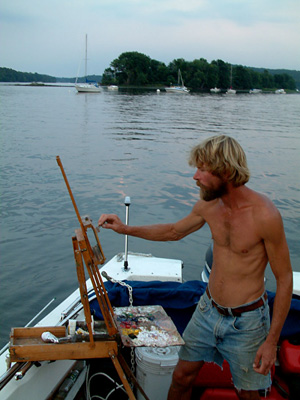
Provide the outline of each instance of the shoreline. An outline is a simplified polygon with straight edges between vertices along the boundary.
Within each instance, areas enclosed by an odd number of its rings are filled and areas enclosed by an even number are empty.
[[[32,87],[64,87],[75,88],[75,83],[54,83],[48,82],[50,83],[38,82],[0,82],[0,86],[18,86],[27,87],[25,86]],[[160,91],[165,92],[167,87],[158,85],[156,86],[134,86],[136,85],[129,86],[125,85],[123,86],[119,86],[119,91],[126,90],[138,90]],[[191,93],[208,93],[215,96],[215,95],[226,94],[227,89],[223,89],[218,93],[211,93],[209,89],[202,89],[204,90],[198,89],[200,90],[191,90]],[[272,89],[263,89],[259,94],[275,94],[276,88]],[[291,90],[285,89],[286,93],[284,94],[300,94],[299,90]],[[240,90],[236,89],[236,94],[249,94],[249,90]],[[107,89],[108,85],[99,86],[101,89]]]

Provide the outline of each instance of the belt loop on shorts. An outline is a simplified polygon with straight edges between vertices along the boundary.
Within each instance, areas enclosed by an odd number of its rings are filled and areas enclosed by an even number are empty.
[[[263,301],[265,306],[268,305],[268,295],[266,291],[265,291],[261,297]]]

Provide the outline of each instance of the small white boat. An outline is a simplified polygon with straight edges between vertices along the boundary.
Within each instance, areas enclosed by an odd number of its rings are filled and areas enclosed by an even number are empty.
[[[87,82],[87,36],[86,34],[85,51],[85,75],[86,83],[77,83],[77,79],[76,78],[75,87],[78,93],[97,93],[101,92],[101,90],[97,82]]]
[[[83,83],[81,84],[75,84],[75,89],[76,87],[77,92],[82,93],[98,93],[102,91],[97,83]]]
[[[178,84],[176,85],[172,85],[169,87],[165,87],[166,92],[171,93],[189,93],[190,91],[185,85],[184,87],[184,83],[180,69],[178,71]]]
[[[283,89],[277,89],[275,92],[275,94],[286,94],[285,90]]]
[[[216,87],[215,88],[211,88],[210,91],[212,93],[220,93],[221,91],[221,89]]]
[[[248,92],[251,94],[258,94],[262,93],[262,90],[260,89],[252,89]]]
[[[185,87],[179,86],[171,86],[167,88],[165,88],[166,92],[171,93],[188,93],[191,91]]]
[[[236,94],[236,90],[231,88],[229,88],[226,92],[226,94],[232,95]]]
[[[226,92],[226,94],[232,95],[236,94],[236,90],[232,88],[232,65],[231,65],[230,80],[230,87]]]
[[[110,85],[106,88],[109,90],[113,91],[117,91],[119,89],[117,85]]]

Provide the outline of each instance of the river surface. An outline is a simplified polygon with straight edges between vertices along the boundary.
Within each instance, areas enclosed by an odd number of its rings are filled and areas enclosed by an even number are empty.
[[[57,154],[61,158],[81,215],[89,215],[96,224],[101,213],[117,213],[125,220],[124,196],[131,196],[130,225],[174,222],[188,215],[200,192],[192,179],[194,171],[187,163],[190,148],[210,135],[221,134],[231,135],[239,141],[245,150],[252,176],[248,186],[271,197],[282,214],[294,271],[300,271],[300,189],[299,182],[300,160],[300,95],[242,94],[233,96],[202,94],[178,95],[152,91],[128,91],[110,92],[103,89],[100,94],[77,94],[73,87],[37,87],[0,85],[0,149],[1,231],[0,254],[1,269],[0,292],[1,321],[0,330],[0,348],[8,341],[11,327],[23,326],[45,306],[52,298],[56,298],[47,312],[53,308],[77,287],[77,280],[71,239],[78,224],[74,210],[56,160]],[[176,243],[149,242],[129,237],[129,251],[150,253],[160,257],[181,259],[184,263],[184,279],[198,279],[204,264],[205,252],[211,241],[210,230],[206,227]],[[110,231],[100,231],[100,240],[107,259],[124,250],[124,238]],[[275,282],[269,267],[266,272],[268,290],[275,290]]]

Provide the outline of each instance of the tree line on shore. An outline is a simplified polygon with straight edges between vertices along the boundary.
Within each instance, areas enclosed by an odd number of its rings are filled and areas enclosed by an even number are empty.
[[[25,83],[33,83],[31,82],[38,83],[40,82],[45,83],[75,83],[76,78],[61,78],[43,74],[35,73],[22,72],[11,69],[10,68],[0,67],[0,82],[7,82],[14,83],[12,82]],[[91,81],[101,81],[102,77],[101,75],[89,75],[88,78]],[[81,83],[85,82],[85,77],[78,77],[78,82]]]
[[[108,85],[112,84],[121,85],[132,85],[139,86],[160,85],[167,86],[177,83],[178,70],[180,69],[186,86],[195,90],[208,90],[215,87],[226,89],[231,86],[239,90],[248,90],[252,88],[263,89],[278,89],[280,88],[294,90],[296,89],[296,83],[294,78],[290,75],[286,73],[272,75],[267,69],[262,72],[255,71],[249,67],[245,67],[240,65],[232,65],[221,60],[215,60],[210,63],[204,58],[196,59],[190,62],[181,58],[177,59],[166,65],[162,62],[150,58],[150,57],[138,52],[126,52],[121,54],[118,58],[112,61],[109,68],[106,68],[102,77],[102,85]]]
[[[0,81],[3,82],[17,82],[22,83],[35,82],[39,82],[56,83],[56,78],[51,76],[42,74],[34,73],[30,73],[17,71],[9,68],[1,67],[0,70]]]
[[[135,51],[133,52],[124,52],[116,59],[111,62],[110,66],[106,68],[102,76],[89,76],[88,79],[100,81],[102,85],[106,85],[115,84],[121,86],[151,86],[162,87],[177,83],[178,70],[180,69],[184,80],[185,85],[194,90],[208,90],[215,87],[226,89],[231,86],[238,90],[248,90],[253,88],[269,90],[276,89],[282,89],[295,90],[297,85],[300,90],[300,71],[285,71],[281,72],[264,69],[260,70],[256,68],[247,67],[240,65],[232,65],[221,60],[213,60],[210,64],[206,59],[202,58],[191,61],[187,61],[182,58],[174,60],[167,65],[164,63],[153,59],[141,53]],[[57,78],[47,75],[35,73],[20,72],[9,68],[0,67],[0,82],[46,82],[50,83],[61,82],[75,82],[75,78]],[[82,82],[82,77],[77,81]]]

